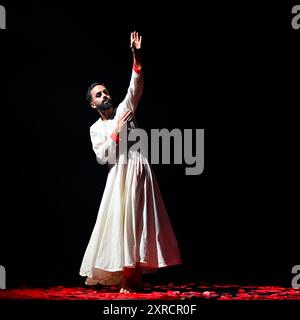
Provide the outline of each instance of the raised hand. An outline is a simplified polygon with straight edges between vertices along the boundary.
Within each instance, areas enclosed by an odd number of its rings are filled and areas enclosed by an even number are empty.
[[[130,41],[130,47],[133,51],[135,49],[139,49],[141,48],[142,40],[142,36],[140,36],[138,32],[134,31],[135,32],[131,32]]]

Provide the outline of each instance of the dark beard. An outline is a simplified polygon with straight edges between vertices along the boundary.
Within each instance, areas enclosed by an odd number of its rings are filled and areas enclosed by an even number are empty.
[[[109,100],[105,102],[96,106],[97,108],[100,112],[105,111],[113,107],[111,101]]]

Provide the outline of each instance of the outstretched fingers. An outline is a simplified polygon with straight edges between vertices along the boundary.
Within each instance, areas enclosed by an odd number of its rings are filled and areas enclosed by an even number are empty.
[[[131,43],[130,45],[132,49],[133,47],[137,49],[140,49],[141,47],[142,36],[141,35],[140,36],[138,32],[134,31],[132,32],[131,33],[130,41]]]

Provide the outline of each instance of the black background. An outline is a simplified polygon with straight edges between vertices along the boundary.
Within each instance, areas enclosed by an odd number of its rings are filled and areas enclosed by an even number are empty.
[[[299,31],[291,30],[289,8],[287,21],[280,27],[276,16],[250,4],[244,7],[236,4],[191,4],[187,2],[163,7],[159,3],[151,2],[119,4],[96,1],[80,3],[27,1],[20,3],[4,3],[7,11],[7,30],[1,30],[2,74],[1,106],[2,174],[1,242],[0,263],[7,268],[7,286],[50,284],[83,284],[83,279],[78,274],[82,258],[91,233],[106,180],[107,168],[97,164],[90,144],[89,127],[99,117],[85,102],[86,89],[90,83],[100,80],[106,83],[115,101],[120,102],[125,94],[129,83],[132,61],[129,45],[130,32],[137,29],[143,36],[143,59],[145,83],[144,93],[138,109],[137,119],[140,126],[148,131],[152,128],[205,128],[205,170],[200,176],[185,176],[185,165],[153,165],[181,249],[184,265],[158,271],[152,281],[163,279],[182,280],[191,278],[202,281],[223,282],[290,284],[292,266],[299,263],[299,220],[295,202],[298,193],[292,184],[298,180],[298,171],[295,166],[297,122],[294,110],[297,102],[297,60]]]

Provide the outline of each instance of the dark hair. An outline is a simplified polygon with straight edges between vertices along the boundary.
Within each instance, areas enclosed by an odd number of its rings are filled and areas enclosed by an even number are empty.
[[[96,83],[92,83],[88,88],[86,95],[86,99],[88,103],[90,103],[92,99],[91,92],[94,87],[98,85],[106,86],[101,82],[94,82]]]

